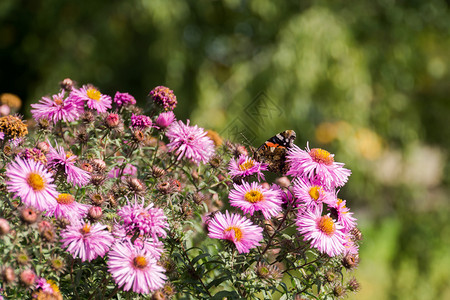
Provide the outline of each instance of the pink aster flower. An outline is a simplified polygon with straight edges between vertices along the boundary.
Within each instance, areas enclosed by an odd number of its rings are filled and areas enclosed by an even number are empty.
[[[69,225],[66,229],[61,232],[61,242],[63,243],[62,247],[66,249],[74,258],[80,258],[82,262],[87,261],[91,261],[99,256],[102,257],[107,253],[114,240],[112,234],[106,230],[107,226],[97,223],[93,225],[84,222],[80,222]]]
[[[53,290],[51,286],[47,281],[45,278],[41,277],[40,278],[36,280],[36,289],[41,289],[43,292],[53,294]]]
[[[116,103],[119,108],[123,106],[133,105],[136,104],[136,101],[134,97],[127,93],[124,93],[116,92],[114,99],[114,103]]]
[[[150,252],[155,259],[158,260],[160,259],[161,255],[164,251],[164,245],[161,241],[157,240],[156,241],[149,237],[145,237],[141,235],[139,237],[135,238],[133,234],[127,234],[125,228],[119,224],[114,224],[113,236],[117,239],[124,242],[129,242],[139,248],[145,248],[149,252]],[[133,237],[136,239],[132,242]]]
[[[214,154],[214,142],[206,136],[204,129],[197,126],[189,126],[190,119],[188,120],[186,125],[181,121],[174,122],[169,128],[166,135],[169,139],[168,150],[171,152],[175,151],[175,153],[178,157],[178,160],[185,157],[198,165],[201,162],[206,163]]]
[[[14,197],[20,197],[23,203],[27,206],[31,206],[41,211],[52,210],[56,204],[55,198],[58,194],[56,187],[53,183],[53,179],[50,173],[46,169],[43,164],[30,159],[24,160],[18,157],[6,167],[6,171],[5,173],[9,179],[6,183],[8,191],[14,193]]]
[[[108,256],[109,258],[107,263],[108,269],[117,285],[126,291],[132,290],[134,292],[142,294],[147,294],[163,287],[167,278],[164,273],[165,269],[159,265],[153,255],[144,248],[137,247],[129,242],[118,242],[114,244]]]
[[[344,228],[344,232],[348,232],[352,230],[357,225],[356,222],[356,218],[352,217],[353,213],[349,211],[351,210],[350,209],[346,207],[346,201],[339,198],[337,198],[335,205],[331,206],[331,211],[333,212],[334,211],[337,215],[337,220],[342,224]]]
[[[310,180],[303,178],[298,178],[294,180],[293,187],[293,191],[299,203],[300,204],[308,208],[316,208],[320,206],[324,203],[330,205],[335,202],[334,199],[334,194],[329,192],[323,187],[319,181]]]
[[[186,125],[181,121],[173,122],[166,134],[170,142],[167,146],[170,152],[175,151],[175,154],[178,155],[178,160],[185,157],[198,165],[201,162],[206,163],[214,154],[214,142],[206,136],[206,132],[200,127],[196,126],[189,126],[189,121],[188,119]]]
[[[301,213],[298,214],[296,224],[300,233],[304,236],[304,240],[310,241],[311,246],[319,250],[320,252],[325,253],[332,257],[343,253],[345,249],[344,245],[346,241],[343,227],[339,222],[335,222],[329,215],[322,215],[322,206],[314,210],[305,210]]]
[[[57,203],[53,210],[48,212],[47,217],[52,215],[56,218],[62,218],[62,217],[66,218],[72,222],[78,222],[88,214],[89,206],[75,201],[75,199],[72,195],[65,193],[60,193],[56,198]]]
[[[149,93],[154,103],[164,108],[165,111],[175,109],[177,102],[176,96],[174,95],[173,91],[168,88],[164,86],[157,86]]]
[[[298,146],[295,145],[289,149],[287,155],[287,161],[290,166],[290,168],[286,175],[292,175],[298,177],[306,176],[310,179],[319,179],[327,188],[332,189],[344,185],[347,181],[351,173],[351,171],[343,167],[343,163],[334,162],[334,155],[330,154],[328,151],[318,148],[309,149],[309,145],[307,145],[306,151],[300,149]]]
[[[245,177],[250,176],[256,174],[258,179],[258,181],[265,180],[264,174],[260,171],[267,171],[267,164],[261,163],[245,155],[241,154],[237,160],[230,160],[229,167],[229,173],[232,178],[237,177]]]
[[[138,115],[132,114],[131,119],[131,127],[135,129],[143,129],[150,128],[152,125],[152,121],[150,117],[145,115]]]
[[[265,218],[269,219],[274,216],[278,215],[281,210],[282,200],[278,190],[267,189],[263,187],[256,182],[248,183],[243,181],[241,185],[234,184],[234,189],[229,192],[230,206],[239,207],[246,214],[253,215],[255,211],[261,211]]]
[[[72,90],[69,96],[70,99],[79,105],[85,102],[90,109],[95,109],[99,113],[103,113],[113,106],[111,106],[112,101],[110,96],[102,94],[100,92],[98,89],[90,85],[86,85],[81,88]]]
[[[169,111],[161,113],[158,117],[157,117],[155,122],[158,127],[162,128],[166,128],[170,126],[175,120],[175,115],[172,111]]]
[[[0,130],[0,140],[4,140],[4,136],[5,136],[4,132],[1,132]]]
[[[116,212],[121,219],[124,228],[127,234],[133,234],[137,231],[144,236],[149,236],[156,241],[160,237],[165,238],[167,235],[166,228],[168,228],[167,218],[164,214],[163,210],[159,208],[153,207],[153,202],[144,208],[144,198],[142,203],[137,203],[136,199],[134,204],[129,203]]]
[[[126,180],[124,176],[136,176],[137,174],[137,167],[134,166],[130,164],[127,164],[123,170],[122,173],[122,180]],[[111,169],[107,176],[110,178],[118,178],[120,173],[121,167],[116,167],[112,169]]]
[[[62,120],[66,122],[71,122],[79,119],[80,116],[83,111],[83,106],[69,98],[64,99],[65,94],[64,90],[58,94],[52,96],[52,100],[48,97],[44,97],[36,104],[31,104],[32,109],[31,112],[35,120],[38,121],[42,119],[46,119],[56,124],[58,121]]]
[[[253,248],[260,246],[259,242],[263,239],[262,228],[252,223],[249,219],[234,213],[230,215],[228,211],[224,215],[220,212],[216,213],[213,218],[208,221],[208,236],[211,238],[228,240],[234,243],[239,253],[248,253]]]
[[[49,168],[59,169],[63,170],[67,177],[67,182],[68,182],[80,187],[84,186],[90,182],[90,176],[89,172],[75,166],[75,163],[78,157],[70,152],[65,152],[64,147],[56,145],[56,148],[54,148],[50,145],[49,149],[49,153],[47,154],[48,164]]]

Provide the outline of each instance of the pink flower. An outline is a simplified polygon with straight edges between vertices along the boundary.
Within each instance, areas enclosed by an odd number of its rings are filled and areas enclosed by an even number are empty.
[[[134,97],[127,93],[124,93],[116,92],[114,99],[114,103],[116,103],[119,108],[123,106],[133,105],[136,104],[136,101]]]
[[[177,102],[176,96],[174,95],[173,91],[168,88],[164,86],[157,86],[151,91],[149,95],[156,104],[164,108],[165,111],[175,109]]]
[[[230,215],[227,210],[225,215],[219,212],[214,215],[214,218],[210,219],[208,223],[208,236],[211,238],[228,240],[234,243],[239,253],[248,253],[251,249],[260,245],[259,243],[263,238],[262,234],[263,228],[253,224],[249,219],[234,213]]]
[[[333,198],[334,195],[329,192],[323,187],[319,181],[311,181],[307,179],[303,178],[296,178],[293,184],[293,191],[296,197],[298,202],[308,208],[312,208],[314,209],[322,205],[323,202],[329,205],[335,202]]]
[[[356,218],[352,217],[353,213],[349,211],[351,210],[350,209],[346,207],[346,201],[339,198],[337,198],[337,200],[334,205],[331,206],[332,216],[334,211],[337,215],[337,220],[342,224],[344,228],[344,232],[348,232],[352,230],[357,224],[356,223]]]
[[[132,244],[128,241],[116,242],[109,253],[107,263],[108,269],[117,285],[125,291],[131,290],[134,292],[142,294],[147,294],[163,287],[167,278],[164,272],[164,268],[157,264],[156,260],[151,253],[144,248],[138,247]]]
[[[46,293],[53,294],[54,291],[53,290],[51,286],[46,280],[45,278],[41,277],[36,282],[36,289],[40,289],[44,292]]]
[[[66,249],[74,258],[80,258],[82,262],[87,261],[91,261],[99,256],[102,257],[107,253],[114,240],[112,234],[106,230],[107,226],[97,223],[93,225],[83,222],[79,222],[71,225],[61,232],[61,242],[63,243],[62,247]]]
[[[185,157],[198,165],[200,162],[207,163],[214,154],[214,142],[206,136],[204,129],[197,126],[189,126],[189,121],[188,119],[186,125],[181,121],[174,122],[169,128],[166,135],[169,139],[168,150],[171,152],[175,151],[178,160]]]
[[[48,164],[48,168],[55,168],[57,171],[60,167],[67,176],[67,182],[68,182],[80,187],[84,186],[90,182],[90,176],[89,172],[75,166],[77,156],[69,152],[66,153],[63,147],[56,145],[56,148],[53,148],[50,144],[49,153],[47,154]]]
[[[41,119],[46,119],[56,124],[58,121],[62,120],[66,122],[71,122],[79,119],[80,116],[83,111],[83,106],[69,98],[64,99],[65,92],[63,91],[58,94],[52,96],[52,100],[48,97],[42,97],[39,103],[35,104],[31,104],[32,109],[31,112],[35,120],[38,121]]]
[[[175,115],[172,111],[168,111],[160,114],[155,121],[157,126],[161,128],[166,128],[170,126],[175,120]]]
[[[247,156],[242,154],[237,160],[230,160],[229,167],[229,173],[232,178],[237,177],[245,177],[250,176],[256,174],[259,182],[261,179],[265,180],[264,174],[260,171],[267,171],[267,164],[261,163]]]
[[[305,210],[301,213],[298,214],[296,224],[300,233],[304,236],[304,240],[310,241],[311,246],[319,250],[320,252],[325,253],[332,257],[343,253],[345,249],[344,245],[346,241],[345,238],[345,234],[343,231],[343,227],[339,222],[335,222],[329,215],[322,216],[322,206],[314,210]]]
[[[56,204],[55,198],[58,194],[56,190],[56,186],[52,183],[53,179],[51,175],[42,164],[31,159],[23,160],[18,156],[15,161],[11,162],[6,168],[5,174],[10,178],[6,183],[8,191],[14,193],[14,197],[20,197],[23,203],[27,206],[31,206],[41,211],[52,210]]]
[[[131,127],[136,129],[136,128],[140,129],[144,129],[148,128],[152,126],[152,122],[151,118],[145,115],[136,115],[132,114],[131,119]]]
[[[63,193],[57,196],[56,199],[57,203],[53,211],[49,211],[46,216],[50,216],[52,215],[56,218],[62,218],[62,217],[66,218],[72,222],[78,222],[87,215],[88,210],[90,206],[76,202],[73,196],[69,194]]]
[[[142,204],[138,204],[136,199],[134,204],[129,203],[116,212],[121,219],[124,228],[127,234],[133,234],[137,231],[144,236],[150,236],[153,240],[157,241],[159,237],[165,238],[167,235],[166,228],[168,228],[167,218],[164,214],[163,210],[159,208],[153,207],[153,202],[144,208],[144,198]]]
[[[124,176],[127,175],[132,176],[136,176],[137,174],[137,167],[134,166],[130,164],[127,164],[123,170],[122,173],[122,180],[125,180]],[[115,178],[119,177],[121,167],[115,167],[109,171],[108,176],[110,178]]]
[[[234,189],[229,192],[230,206],[239,207],[246,214],[253,215],[255,211],[261,211],[265,218],[269,219],[274,216],[278,215],[281,210],[282,200],[278,190],[267,189],[262,187],[256,182],[248,183],[243,181],[241,185],[234,184]]]
[[[103,113],[113,106],[111,106],[112,101],[110,96],[102,94],[100,92],[98,89],[90,85],[86,85],[79,89],[73,89],[70,94],[69,97],[71,100],[80,105],[81,105],[85,102],[90,109],[95,109],[99,113]]]
[[[157,240],[155,241],[151,238],[146,238],[142,235],[138,237],[132,243],[133,234],[128,234],[123,226],[116,224],[114,227],[113,234],[115,238],[124,241],[129,242],[139,248],[145,248],[156,260],[160,260],[161,255],[164,251],[164,245],[161,241]]]
[[[292,175],[298,177],[307,177],[311,180],[315,179],[320,180],[320,182],[328,188],[331,189],[344,185],[347,181],[351,173],[351,171],[343,167],[343,163],[334,162],[334,155],[330,154],[328,151],[318,148],[309,149],[309,145],[307,145],[306,151],[300,149],[298,146],[295,145],[288,150],[286,159],[290,166],[290,168],[286,175]]]

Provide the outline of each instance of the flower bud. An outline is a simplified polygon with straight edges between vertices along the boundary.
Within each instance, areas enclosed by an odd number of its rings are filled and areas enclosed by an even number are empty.
[[[99,206],[104,203],[105,199],[104,198],[101,194],[97,193],[94,193],[89,196],[90,198],[90,199],[94,205]]]
[[[352,254],[348,253],[343,259],[342,264],[345,268],[350,269],[352,269],[358,266],[359,262],[359,255],[357,254]]]
[[[2,236],[8,234],[10,231],[10,227],[9,223],[6,219],[0,218],[0,236]]]
[[[74,88],[75,84],[75,83],[72,79],[68,78],[65,78],[64,80],[60,82],[60,84],[61,88],[65,90],[70,91]]]
[[[27,270],[22,271],[19,276],[20,277],[20,281],[26,286],[30,286],[34,284],[36,280],[36,274],[30,269],[25,269]]]
[[[119,126],[120,124],[120,118],[118,114],[112,113],[105,118],[105,123],[107,127],[111,128],[115,128]]]
[[[3,271],[2,273],[2,277],[5,283],[9,284],[15,281],[16,277],[15,274],[14,269],[10,267],[6,267]]]
[[[95,168],[97,172],[103,172],[106,168],[106,163],[101,159],[96,158],[98,159],[93,159],[92,162],[93,167]]]
[[[289,187],[290,183],[290,179],[289,181],[288,177],[284,176],[282,177],[276,178],[275,183],[280,186],[280,187],[285,188]]]
[[[20,216],[23,222],[27,223],[28,224],[34,224],[37,220],[39,216],[37,211],[34,208],[30,207],[22,207],[24,208],[20,209]]]
[[[102,212],[102,208],[98,206],[93,206],[89,208],[88,215],[91,219],[96,220],[100,219],[101,218],[103,214]]]
[[[152,172],[153,176],[157,178],[161,177],[165,175],[165,170],[157,166],[153,166],[152,168]]]
[[[355,277],[353,277],[348,281],[347,285],[347,289],[352,292],[356,292],[360,290],[360,285],[358,281],[357,281]]]

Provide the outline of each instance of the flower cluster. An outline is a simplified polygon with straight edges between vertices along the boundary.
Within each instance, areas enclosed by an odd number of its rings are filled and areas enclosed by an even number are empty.
[[[360,234],[346,201],[338,198],[338,191],[347,182],[350,172],[327,151],[321,149],[279,148],[277,153],[288,168],[285,176],[269,181],[270,162],[261,160],[243,146],[225,140],[216,132],[191,124],[191,120],[177,120],[175,112],[177,98],[170,88],[158,86],[149,93],[152,103],[147,110],[137,107],[137,100],[128,93],[118,92],[111,98],[89,83],[80,87],[71,79],[64,79],[55,95],[42,97],[37,104],[31,104],[31,114],[37,126],[30,131],[20,116],[7,114],[16,110],[12,105],[0,119],[0,146],[4,147],[0,160],[4,168],[0,175],[0,252],[5,254],[0,271],[0,294],[23,299],[59,299],[136,298],[169,299],[177,294],[180,299],[196,295],[203,299],[218,298],[244,298],[251,294],[281,292],[280,282],[290,275],[292,282],[301,282],[288,293],[329,295],[334,282],[329,281],[328,291],[319,289],[327,284],[316,284],[328,270],[351,269],[357,265]]]

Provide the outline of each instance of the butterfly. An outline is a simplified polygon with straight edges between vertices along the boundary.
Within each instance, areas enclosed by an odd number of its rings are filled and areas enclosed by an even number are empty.
[[[254,159],[260,162],[268,165],[268,170],[275,173],[279,173],[286,174],[288,167],[285,161],[287,149],[293,146],[296,135],[295,131],[291,130],[286,130],[270,138],[254,152]]]

